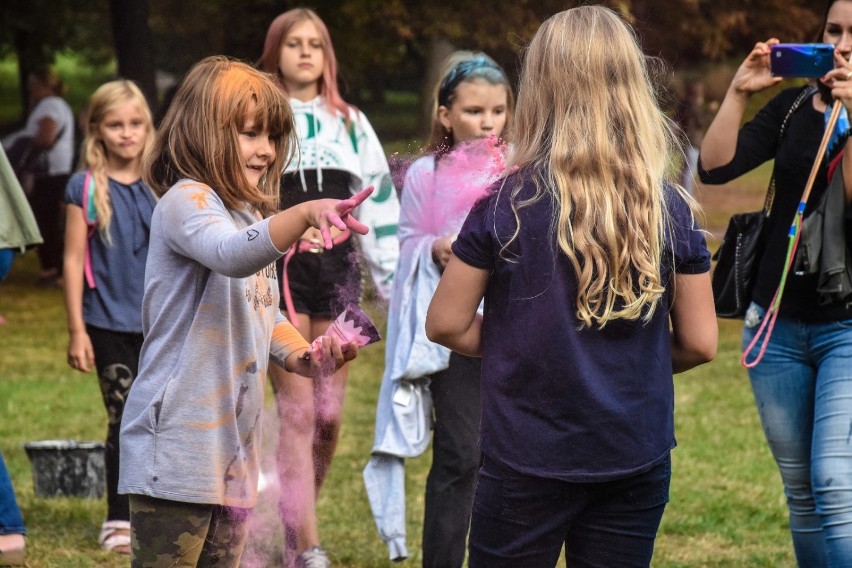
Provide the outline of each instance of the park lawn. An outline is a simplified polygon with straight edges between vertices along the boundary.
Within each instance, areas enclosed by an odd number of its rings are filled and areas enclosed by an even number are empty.
[[[738,364],[740,322],[720,320],[720,345],[716,361],[676,377],[676,420],[678,447],[674,450],[671,498],[660,532],[653,563],[654,567],[767,567],[794,566],[782,489],[776,470],[762,436],[745,372]],[[61,291],[33,288],[38,263],[32,251],[18,259],[9,278],[0,285],[0,311],[9,321],[0,331],[0,450],[5,456],[29,530],[28,567],[127,567],[127,560],[98,550],[96,539],[105,510],[105,500],[34,497],[29,463],[21,445],[28,441],[54,439],[101,440],[105,434],[105,418],[95,375],[82,375],[65,364],[66,331]],[[383,364],[383,348],[381,344],[366,348],[352,367],[342,434],[336,457],[319,501],[320,534],[336,566],[365,567],[390,566],[386,551],[373,522],[361,477],[372,444],[374,412]],[[731,211],[759,208],[769,171],[765,167],[730,187],[697,190],[698,201],[704,204],[712,249]],[[264,493],[256,510],[254,535],[247,549],[245,565],[255,567],[281,565],[281,532],[275,517],[275,500],[274,492]],[[407,463],[408,565],[420,565],[419,546],[425,479],[431,458],[428,454]],[[264,455],[268,466],[275,446],[275,413],[269,396],[265,428]],[[381,311],[371,306],[372,313],[381,321]]]

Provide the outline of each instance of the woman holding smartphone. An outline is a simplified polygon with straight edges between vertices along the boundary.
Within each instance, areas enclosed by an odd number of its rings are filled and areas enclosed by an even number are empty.
[[[849,429],[852,422],[852,365],[852,305],[846,300],[829,302],[818,291],[818,276],[790,273],[777,320],[761,361],[748,372],[767,441],[780,470],[789,509],[790,526],[798,565],[803,567],[852,566],[852,447],[849,443]],[[767,245],[759,264],[752,299],[744,320],[743,347],[751,345],[780,282],[788,243],[787,234],[817,154],[833,104],[843,104],[843,116],[852,105],[852,0],[829,0],[822,28],[821,41],[835,45],[835,68],[816,80],[816,88],[788,88],[769,101],[750,122],[739,128],[750,96],[782,81],[770,71],[770,47],[778,43],[777,38],[758,43],[739,68],[701,146],[699,176],[705,184],[722,184],[737,177],[774,158],[775,195],[766,230]],[[832,172],[843,173],[846,208],[835,213],[846,216],[852,196],[852,148],[847,149],[848,123],[841,118],[842,129],[835,132],[828,156],[824,156],[804,215],[807,219],[829,186],[829,162],[834,159]],[[844,238],[847,258],[852,235],[848,222],[844,232],[831,238]],[[780,126],[788,118],[784,138],[779,138]],[[755,354],[762,347],[763,339],[754,346]],[[794,101],[801,96],[800,104],[794,110]]]

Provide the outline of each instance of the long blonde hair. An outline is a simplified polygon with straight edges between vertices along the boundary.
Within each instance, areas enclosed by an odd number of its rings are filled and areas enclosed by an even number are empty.
[[[517,210],[546,197],[554,202],[553,224],[557,242],[575,270],[578,281],[576,316],[582,325],[602,327],[611,320],[650,320],[665,290],[661,269],[667,213],[663,183],[670,169],[670,158],[678,147],[677,129],[659,107],[646,61],[632,28],[610,9],[599,6],[582,6],[558,13],[543,23],[527,48],[521,79],[513,133],[515,152],[509,165],[534,171],[535,195],[529,200],[519,201],[519,186],[511,189],[517,227],[509,242],[516,238],[521,227]],[[685,195],[690,207],[695,203]]]
[[[106,115],[118,106],[131,102],[135,104],[142,115],[146,129],[146,134],[143,147],[143,153],[149,150],[153,142],[154,129],[151,111],[143,94],[136,84],[128,80],[117,80],[103,84],[92,94],[86,113],[86,132],[80,159],[80,168],[91,170],[95,184],[94,199],[98,214],[98,230],[106,242],[110,242],[109,229],[113,212],[110,200],[107,171],[107,151],[100,132],[101,123]],[[84,187],[84,192],[89,189]]]
[[[210,185],[228,209],[240,209],[247,204],[266,216],[277,212],[280,174],[292,156],[294,126],[292,112],[284,94],[270,75],[237,61],[221,56],[211,56],[197,63],[182,81],[157,133],[151,152],[146,155],[144,168],[146,180],[157,195],[162,196],[180,179],[190,179]],[[275,143],[276,154],[257,187],[253,186],[244,174],[238,134],[252,111],[256,130],[268,130]]]

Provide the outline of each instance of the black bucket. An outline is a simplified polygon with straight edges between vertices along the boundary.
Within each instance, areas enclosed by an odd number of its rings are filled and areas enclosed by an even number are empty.
[[[47,440],[27,443],[23,445],[31,464],[35,496],[41,497],[68,497],[101,498],[105,491],[105,473],[104,444],[99,442],[78,442],[74,440]]]

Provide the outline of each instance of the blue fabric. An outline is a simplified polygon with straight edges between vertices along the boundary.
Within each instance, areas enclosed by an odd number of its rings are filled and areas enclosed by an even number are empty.
[[[363,472],[363,478],[372,512],[381,538],[389,547],[389,560],[396,562],[406,559],[409,555],[406,543],[405,482],[404,459],[393,455],[377,453],[373,453]]]
[[[490,271],[486,292],[482,337],[482,401],[481,450],[494,460],[528,475],[578,482],[603,481],[631,476],[646,471],[662,460],[675,444],[673,415],[674,403],[668,310],[671,299],[672,268],[679,273],[707,273],[711,263],[704,238],[693,221],[684,202],[670,191],[671,234],[665,240],[674,249],[663,253],[662,281],[668,290],[650,322],[615,320],[601,330],[580,327],[576,317],[577,278],[566,256],[559,250],[551,233],[552,201],[546,197],[518,211],[521,225],[519,236],[507,249],[514,262],[501,258],[501,249],[515,230],[515,215],[508,200],[512,189],[522,182],[518,200],[531,198],[533,187],[530,172],[524,171],[508,177],[502,190],[476,204],[452,249],[458,258],[469,265]]]
[[[5,462],[0,452],[0,535],[15,534],[25,534],[26,532],[23,519],[20,511],[6,466]]]
[[[156,204],[155,196],[142,180],[126,185],[109,178],[110,199],[113,211],[110,227],[111,244],[107,244],[99,230],[89,240],[92,266],[96,287],[92,290],[86,284],[83,296],[83,318],[86,323],[106,330],[131,333],[142,333],[141,308],[144,289],[144,277],[152,212]],[[85,172],[78,172],[72,176],[66,187],[65,198],[67,203],[82,207],[82,196]]]
[[[789,508],[791,533],[799,566],[852,567],[852,447],[849,442],[852,411],[852,320],[823,323],[809,323],[779,316],[761,362],[748,372],[766,438],[780,471]],[[766,312],[753,302],[747,311],[743,335],[743,347],[751,342]],[[762,339],[755,347],[755,353],[760,350]]]
[[[835,156],[845,142],[849,135],[850,125],[848,114],[845,107],[841,106],[838,117],[826,148],[826,157],[830,159]],[[829,119],[833,109],[833,104],[826,107],[825,116],[825,126],[828,126]]]
[[[573,567],[598,568],[646,568],[650,565],[656,534],[668,500],[671,474],[670,458],[667,453],[661,463],[645,473],[623,479],[599,483],[574,483],[525,475],[505,467],[485,456],[479,474],[474,503],[469,546],[469,568],[506,568],[555,566],[564,543],[566,564]]]
[[[15,249],[7,248],[3,249],[0,249],[0,281],[2,281],[8,274],[10,270],[16,251]]]

